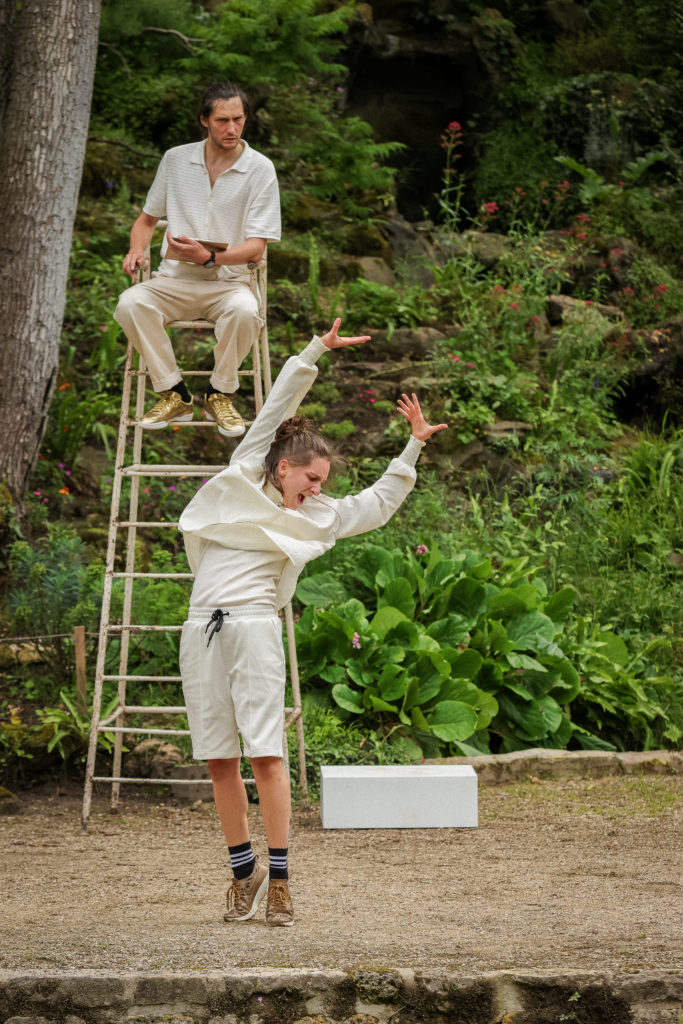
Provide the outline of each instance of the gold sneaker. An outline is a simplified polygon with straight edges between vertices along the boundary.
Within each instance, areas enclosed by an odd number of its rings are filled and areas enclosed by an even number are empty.
[[[287,880],[283,879],[271,879],[269,883],[266,912],[266,924],[274,926],[292,926],[294,922],[293,906]]]
[[[205,398],[204,409],[209,418],[216,422],[220,434],[227,437],[241,436],[245,431],[244,421],[234,407],[231,397],[219,392],[214,392]]]
[[[165,390],[160,393],[159,401],[139,420],[139,425],[146,429],[161,429],[172,423],[192,421],[193,411],[193,400],[186,404],[176,390]]]
[[[251,875],[242,879],[233,878],[226,894],[227,909],[223,919],[227,922],[248,920],[255,914],[268,884],[269,870],[267,866],[260,864],[258,857],[255,857],[256,863]]]

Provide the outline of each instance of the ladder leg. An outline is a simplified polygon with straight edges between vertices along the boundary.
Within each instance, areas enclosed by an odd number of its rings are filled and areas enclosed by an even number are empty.
[[[306,769],[304,736],[299,677],[294,631],[293,611],[290,601],[285,608],[285,620],[288,643],[290,674],[290,679],[292,687],[293,705],[294,710],[298,712],[295,722],[298,752],[298,770],[301,798],[301,802],[306,806],[308,802],[308,791]]]
[[[122,409],[115,461],[115,471],[113,484],[109,532],[108,539],[97,657],[96,663],[90,738],[86,768],[82,817],[83,830],[87,830],[91,807],[93,778],[95,771],[97,749],[98,729],[101,713],[101,708],[107,639],[107,630],[110,615],[113,577],[116,553],[116,523],[118,519],[120,503],[122,478],[120,471],[124,463],[125,453],[126,428],[125,423],[130,402],[132,377],[133,347],[129,344],[126,358],[122,399]]]
[[[144,372],[146,368],[143,358],[139,356],[139,368],[140,374],[137,378],[135,406],[135,423],[133,439],[133,460],[136,464],[140,462],[142,449],[142,429],[139,425],[139,421],[144,411],[144,403],[146,376]],[[130,645],[130,632],[124,629],[121,634],[121,641],[119,664],[118,704],[121,709],[126,706],[127,682],[124,678],[127,674]],[[127,528],[125,573],[135,572],[135,551],[137,532],[136,526],[132,525]],[[124,595],[122,615],[122,625],[129,625],[132,621],[133,577],[127,576],[124,582]],[[129,506],[129,522],[133,523],[137,520],[139,500],[139,477],[135,476],[131,480]],[[115,733],[113,776],[120,777],[124,733]],[[118,807],[120,794],[120,782],[112,782],[111,803],[112,811]],[[125,728],[125,716],[122,714],[116,723]]]

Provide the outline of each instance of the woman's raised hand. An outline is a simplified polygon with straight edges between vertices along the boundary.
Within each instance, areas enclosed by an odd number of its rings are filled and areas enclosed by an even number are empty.
[[[418,399],[414,392],[411,399],[404,393],[397,402],[397,411],[410,423],[412,430],[412,435],[421,441],[425,441],[433,434],[447,428],[448,424],[444,423],[436,425],[431,425],[426,422],[422,413]]]
[[[352,345],[361,344],[370,340],[370,336],[339,337],[337,333],[341,325],[341,318],[336,318],[332,327],[326,334],[320,337],[323,344],[330,349],[338,348]]]

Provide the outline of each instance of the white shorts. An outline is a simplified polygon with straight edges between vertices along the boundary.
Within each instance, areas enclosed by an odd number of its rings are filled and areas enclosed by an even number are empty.
[[[260,604],[224,610],[223,626],[208,639],[214,628],[211,616],[214,609],[190,608],[182,630],[180,648],[180,666],[194,758],[201,760],[241,757],[239,738],[241,734],[245,757],[283,757],[285,662],[282,641],[282,624],[275,611]]]

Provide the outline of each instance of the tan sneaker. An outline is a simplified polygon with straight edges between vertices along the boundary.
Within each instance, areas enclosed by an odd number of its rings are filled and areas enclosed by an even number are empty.
[[[276,926],[293,926],[294,920],[293,907],[287,880],[283,879],[271,879],[269,883],[266,913],[266,924]]]
[[[255,914],[267,888],[269,872],[268,867],[260,864],[257,856],[255,866],[251,875],[243,879],[233,878],[226,895],[227,910],[223,919],[228,922],[249,920]]]
[[[220,434],[228,437],[239,436],[245,433],[245,426],[242,418],[236,410],[230,397],[217,391],[205,398],[204,409],[209,418],[216,422]]]
[[[186,404],[176,390],[165,390],[160,393],[159,401],[139,420],[139,425],[146,429],[162,429],[171,423],[186,422],[191,421],[193,414],[193,400]]]

